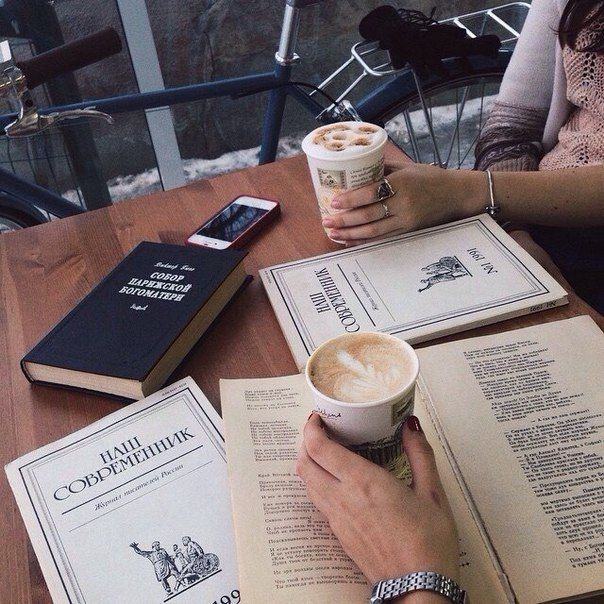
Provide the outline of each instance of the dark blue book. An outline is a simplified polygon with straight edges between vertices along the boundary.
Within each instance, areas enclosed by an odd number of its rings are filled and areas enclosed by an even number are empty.
[[[65,386],[132,399],[140,399],[158,390],[228,302],[248,280],[242,263],[246,253],[236,250],[215,251],[199,247],[187,247],[160,243],[142,242],[21,360],[23,372],[31,382]]]

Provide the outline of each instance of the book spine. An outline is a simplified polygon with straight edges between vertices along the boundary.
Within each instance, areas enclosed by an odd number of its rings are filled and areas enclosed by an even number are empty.
[[[511,319],[568,304],[568,296],[563,297],[545,302],[529,307],[515,309],[499,314],[479,319],[459,325],[454,326],[437,331],[433,331],[404,339],[411,344],[417,344],[447,336]]]
[[[489,536],[455,458],[438,417],[430,391],[420,373],[417,384],[420,395],[419,400],[424,403],[425,408],[429,417],[456,481],[463,496],[471,516],[481,537],[485,547],[488,552],[492,565],[500,581],[502,587],[510,604],[514,604],[517,601],[507,576],[504,571],[498,556]]]

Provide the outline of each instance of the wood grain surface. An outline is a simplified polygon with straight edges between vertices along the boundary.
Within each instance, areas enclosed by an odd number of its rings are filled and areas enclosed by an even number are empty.
[[[247,194],[276,199],[282,202],[282,216],[252,242],[246,262],[247,271],[255,279],[230,305],[168,381],[191,375],[219,411],[218,379],[288,375],[297,370],[256,272],[261,267],[340,249],[324,236],[304,157],[297,157],[248,169],[81,215],[0,237],[0,424],[2,428],[0,447],[2,466],[23,454],[81,428],[119,408],[121,404],[102,397],[29,384],[20,371],[19,359],[141,240],[180,243],[211,214],[238,195]],[[50,602],[50,597],[3,471],[0,478],[0,532],[4,548],[0,570],[0,604]],[[588,313],[604,328],[603,318],[572,294],[570,305],[456,335],[455,338],[492,333]],[[390,159],[400,159],[394,150],[389,150]]]

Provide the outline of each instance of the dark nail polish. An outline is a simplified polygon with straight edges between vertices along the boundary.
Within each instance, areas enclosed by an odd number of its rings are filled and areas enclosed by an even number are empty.
[[[417,417],[412,415],[406,420],[407,425],[411,431],[418,432],[422,432],[422,429],[418,418]]]

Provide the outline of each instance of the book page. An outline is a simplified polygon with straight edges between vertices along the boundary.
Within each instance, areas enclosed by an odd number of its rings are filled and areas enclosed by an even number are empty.
[[[584,316],[485,337],[474,338],[419,350],[421,372],[436,418],[517,599],[521,604],[565,599],[604,590],[604,335],[591,318]]]
[[[486,214],[417,231],[311,258],[303,259],[261,270],[260,275],[297,364],[301,369],[314,349],[329,338],[361,330],[375,330],[392,334],[414,343],[504,318],[535,311],[566,302],[566,292],[540,265]]]
[[[130,405],[67,437],[22,457],[7,466],[7,473],[54,603],[158,604],[174,600],[176,604],[223,602],[235,604],[240,600],[237,578],[237,569],[221,419],[192,379],[188,377],[146,399]]]
[[[367,603],[370,589],[361,573],[343,551],[324,518],[307,497],[304,485],[294,472],[301,430],[313,407],[313,402],[302,375],[270,379],[221,380],[221,401],[227,437],[227,451],[241,589],[246,601],[280,604],[323,604],[327,602]],[[461,557],[460,561],[461,583],[475,602],[504,603],[509,601],[480,534],[474,522],[429,418],[419,398],[416,412],[435,451],[437,463],[459,528]]]

